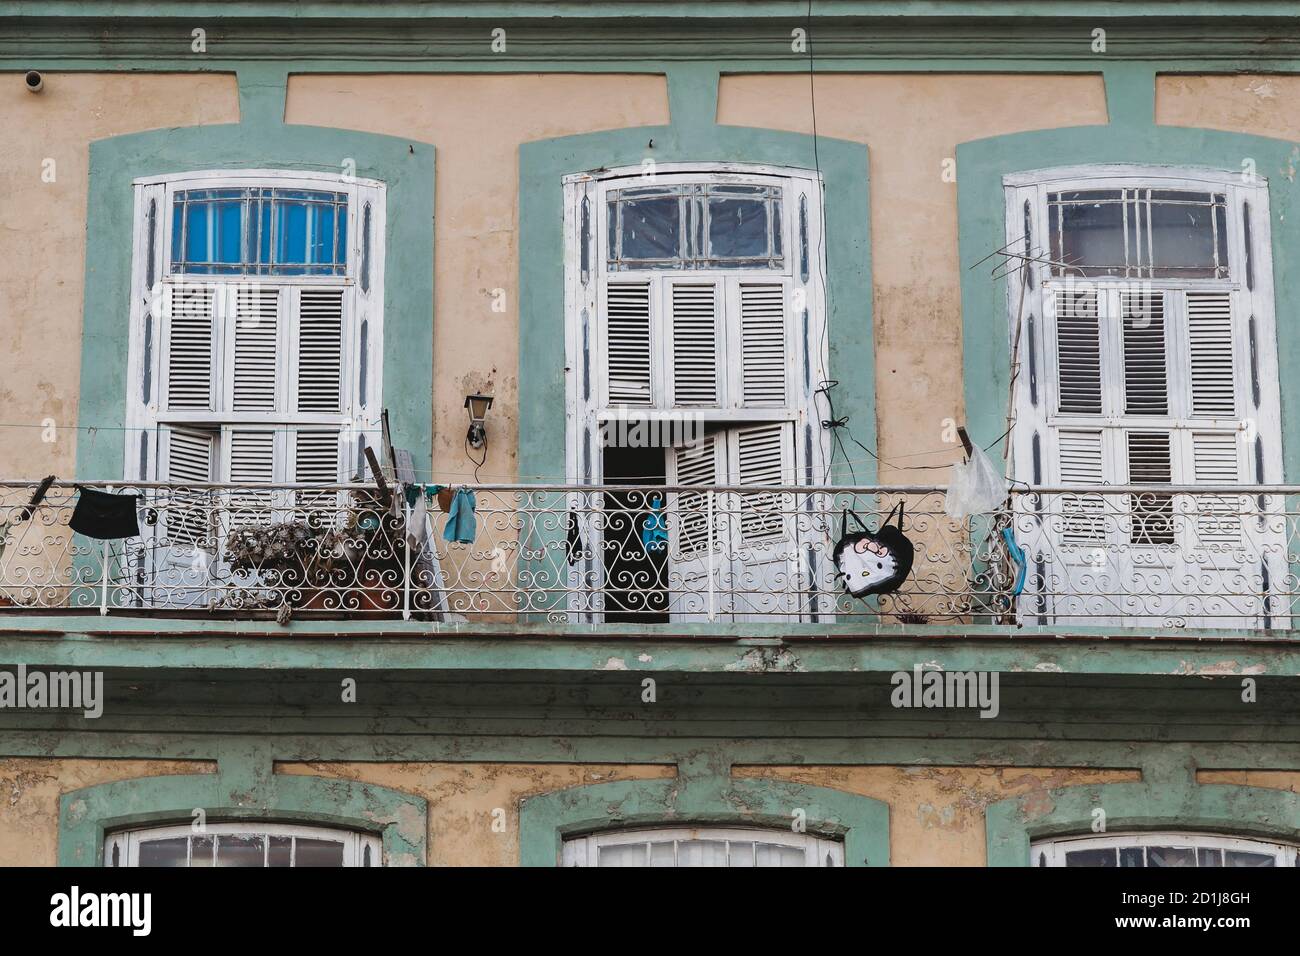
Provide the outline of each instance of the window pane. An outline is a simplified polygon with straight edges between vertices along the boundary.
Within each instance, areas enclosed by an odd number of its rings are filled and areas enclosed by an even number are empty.
[[[667,197],[639,199],[621,203],[621,218],[622,256],[623,260],[638,260],[673,259],[682,255],[681,241],[680,200],[676,195]]]
[[[727,862],[726,844],[721,841],[692,840],[680,842],[678,846],[678,867],[700,867],[725,866]]]
[[[760,843],[756,845],[756,865],[762,867],[801,867],[806,865],[806,856],[805,851],[799,848]]]
[[[1148,847],[1147,852],[1148,867],[1196,867],[1196,860],[1195,849],[1188,847]]]
[[[1216,207],[1209,204],[1213,198],[1222,203],[1223,197],[1189,193],[1153,193],[1150,209],[1151,255],[1156,273],[1191,278],[1216,276],[1216,257],[1226,268],[1226,239],[1213,221]],[[1155,201],[1157,195],[1172,201],[1164,202]],[[1223,250],[1218,248],[1219,242],[1224,244]]]
[[[214,839],[210,836],[195,836],[191,842],[191,867],[202,867],[209,868],[213,867],[214,847]]]
[[[1276,867],[1276,860],[1274,855],[1241,851],[1225,850],[1226,867]]]
[[[676,865],[675,859],[674,846],[671,842],[660,842],[651,844],[650,855],[650,867],[672,867]]]
[[[347,194],[331,192],[250,188],[213,190],[187,190],[176,193],[173,210],[172,272],[195,274],[301,274],[342,275],[346,267]]]
[[[611,846],[600,846],[598,853],[598,866],[605,867],[638,867],[645,866],[647,851],[645,842],[632,844]],[[667,844],[670,851],[672,844]]]
[[[331,841],[301,838],[297,838],[296,845],[295,866],[300,867],[343,867],[343,843]]]
[[[218,835],[217,867],[264,867],[264,841],[261,835]]]
[[[713,197],[709,201],[709,253],[710,257],[743,258],[765,258],[769,255],[768,240],[768,203],[764,200]]]
[[[293,837],[271,836],[268,851],[268,859],[267,866],[272,867],[288,867],[292,865],[292,849]]]
[[[1101,849],[1072,851],[1066,853],[1066,867],[1116,867],[1116,851],[1112,848]]]
[[[1119,849],[1119,864],[1120,868],[1140,868],[1146,866],[1146,859],[1143,847],[1124,847]]]
[[[1203,848],[1198,850],[1198,867],[1220,867],[1223,865],[1222,858],[1223,851],[1217,848],[1207,849]]]
[[[179,837],[170,839],[141,842],[139,846],[139,867],[185,867],[187,863],[187,837]]]
[[[1124,228],[1124,207],[1120,191],[1091,191],[1049,195],[1049,228],[1052,246],[1051,259],[1065,267],[1056,269],[1057,274],[1080,276],[1124,275],[1126,263]]]

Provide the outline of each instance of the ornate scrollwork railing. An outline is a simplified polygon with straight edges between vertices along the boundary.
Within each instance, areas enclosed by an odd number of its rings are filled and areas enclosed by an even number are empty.
[[[37,506],[29,507],[36,482],[0,482],[0,613],[47,611],[192,615],[639,623],[721,621],[1034,624],[1288,630],[1297,593],[1299,488],[1269,486],[1037,488],[1015,491],[1002,512],[957,521],[945,513],[942,487],[479,486],[472,522],[454,521],[436,497],[399,489],[389,502],[371,485],[259,486],[85,483],[81,486],[135,497],[138,534],[106,541],[73,531],[70,524],[80,493],[72,484],[56,483]],[[914,549],[912,570],[897,592],[859,599],[847,595],[836,562],[836,547],[846,530],[878,529],[900,501],[903,528]]]

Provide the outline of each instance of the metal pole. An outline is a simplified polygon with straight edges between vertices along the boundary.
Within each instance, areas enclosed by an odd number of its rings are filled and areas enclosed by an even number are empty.
[[[711,623],[715,617],[715,609],[714,544],[715,540],[714,527],[714,511],[715,493],[711,487],[707,492],[707,535],[706,544],[708,579],[708,619]]]
[[[404,593],[403,600],[403,620],[409,620],[411,616],[410,596],[411,570],[411,507],[408,501],[405,505],[405,520],[403,530],[405,538],[402,543],[404,552],[404,562],[405,568],[403,589]]]

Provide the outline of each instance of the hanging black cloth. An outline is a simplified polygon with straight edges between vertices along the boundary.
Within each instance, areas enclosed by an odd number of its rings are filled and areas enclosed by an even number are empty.
[[[139,495],[113,494],[98,491],[77,485],[80,495],[69,523],[72,530],[88,537],[103,540],[108,540],[134,537],[140,534],[137,515]]]

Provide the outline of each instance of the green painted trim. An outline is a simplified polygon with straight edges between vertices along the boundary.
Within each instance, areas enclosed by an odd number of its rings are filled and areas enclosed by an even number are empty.
[[[715,125],[719,67],[715,64],[667,64],[671,126],[630,128],[536,141],[520,146],[520,221],[519,471],[522,479],[540,475],[551,479],[565,475],[565,380],[557,372],[565,367],[565,334],[563,176],[588,170],[639,165],[647,158],[659,162],[737,162],[813,169],[819,163],[824,183],[830,377],[842,382],[835,395],[837,412],[850,417],[855,436],[868,447],[875,447],[874,366],[869,237],[868,154],[863,144],[780,131]],[[859,483],[875,480],[875,465],[866,462],[856,467]]]
[[[1095,809],[1104,810],[1105,834],[1112,835],[1127,830],[1155,830],[1206,831],[1232,835],[1295,841],[1300,835],[1300,794],[1284,790],[1213,784],[1196,784],[1194,774],[1161,783],[1125,783],[1070,787],[1003,800],[986,808],[987,866],[1031,866],[1031,843],[1035,840],[1062,836],[1093,834]]]
[[[1151,124],[1155,72],[1153,68],[1120,64],[1106,68],[1107,98],[1112,114],[1109,126],[1067,128],[1012,134],[958,145],[960,254],[962,264],[971,265],[1005,243],[1004,175],[1020,171],[1097,163],[1118,163],[1206,167],[1239,172],[1248,157],[1269,182],[1277,343],[1281,391],[1283,474],[1263,476],[1267,483],[1300,481],[1300,325],[1285,320],[1285,305],[1300,294],[1300,191],[1295,182],[1296,147],[1292,142],[1256,136]],[[1009,375],[1009,329],[1005,284],[990,280],[987,269],[962,269],[962,300],[966,418],[973,437],[995,436],[1004,432]]]
[[[558,866],[562,845],[566,837],[616,828],[681,825],[757,826],[784,829],[791,827],[797,810],[803,811],[808,833],[844,840],[846,866],[889,866],[889,805],[879,800],[842,791],[767,778],[733,778],[725,765],[712,770],[683,763],[677,778],[595,784],[565,789],[523,799],[520,811],[520,866]]]
[[[78,414],[77,476],[85,480],[121,479],[124,473],[123,446],[131,266],[133,179],[144,176],[212,169],[256,168],[343,171],[345,159],[355,161],[355,175],[388,184],[385,274],[383,401],[390,411],[394,444],[410,449],[417,463],[431,461],[432,425],[434,148],[430,145],[383,135],[283,123],[286,72],[283,67],[244,65],[239,72],[242,123],[165,129],[108,138],[91,143],[80,394]]]
[[[435,634],[414,629],[375,629],[364,622],[335,624],[329,629],[299,629],[289,633],[217,626],[169,634],[168,625],[192,623],[158,620],[154,631],[108,631],[38,628],[25,632],[10,628],[0,631],[0,661],[48,667],[159,669],[401,671],[448,670],[620,672],[781,673],[848,673],[909,671],[919,661],[933,662],[944,670],[1214,677],[1300,676],[1300,645],[1290,641],[1105,639],[997,639],[970,628],[943,636],[815,631],[762,638],[615,633],[610,625],[594,636],[590,627],[507,627],[458,635],[450,627]]]
[[[706,4],[695,0],[605,0],[601,2],[513,0],[481,3],[386,0],[356,8],[345,0],[198,2],[149,2],[145,0],[10,0],[0,4],[0,17],[116,17],[179,18],[189,22],[241,18],[306,20],[354,15],[360,19],[478,19],[575,17],[635,19],[676,18],[704,19],[773,18],[800,24],[808,17],[805,5],[787,0],[715,0]],[[1143,19],[1157,17],[1235,19],[1266,16],[1294,20],[1298,13],[1294,5],[1283,0],[1255,0],[1249,3],[1224,4],[1210,0],[1144,0],[1119,4],[1102,0],[980,0],[820,0],[812,12],[815,19],[862,17],[887,20],[906,17],[979,19],[988,17],[1095,19]]]
[[[257,760],[266,754],[255,745],[242,751],[235,747],[219,760],[220,773],[143,777],[83,788],[60,796],[58,859],[59,866],[100,866],[102,861],[105,833],[123,827],[192,823],[194,809],[203,809],[209,822],[268,820],[341,827],[380,834],[385,866],[424,866],[427,852],[428,806],[425,799],[384,787],[344,780],[272,773],[269,760]]]

